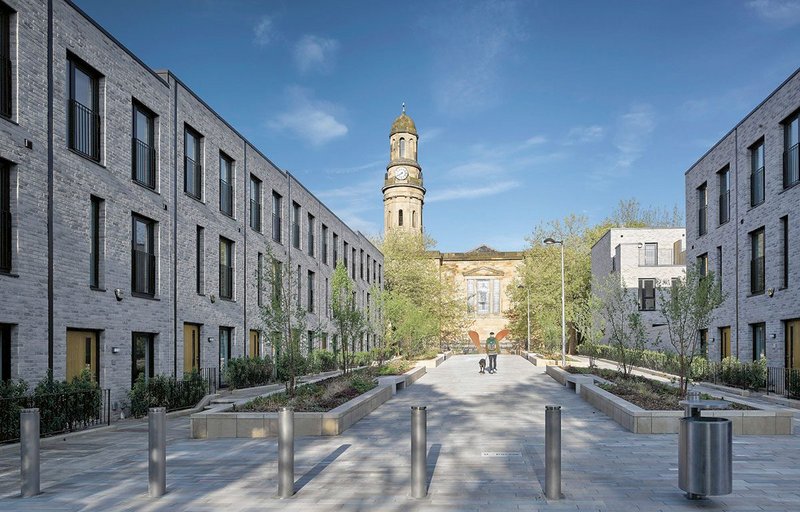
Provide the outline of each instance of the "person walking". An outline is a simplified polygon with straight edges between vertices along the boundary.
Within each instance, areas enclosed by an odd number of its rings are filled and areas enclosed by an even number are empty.
[[[490,332],[485,345],[486,352],[488,356],[489,361],[488,365],[488,369],[489,373],[495,373],[497,370],[497,355],[499,352],[499,344],[494,336],[495,332]]]

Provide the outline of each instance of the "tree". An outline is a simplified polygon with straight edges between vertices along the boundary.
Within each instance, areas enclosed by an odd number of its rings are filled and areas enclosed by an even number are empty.
[[[594,367],[594,360],[596,356],[596,349],[598,340],[602,339],[603,333],[602,328],[598,319],[602,304],[599,298],[595,294],[590,294],[585,299],[575,304],[573,309],[574,315],[573,323],[577,332],[581,338],[581,354],[589,356],[590,362],[590,367]]]
[[[709,325],[715,309],[725,300],[718,281],[713,273],[704,274],[701,268],[695,264],[689,264],[687,268],[685,278],[673,280],[668,287],[659,287],[659,295],[660,309],[668,329],[669,340],[678,357],[681,396],[686,396],[688,384],[692,377],[692,363],[698,352],[699,331]]]
[[[365,324],[365,317],[357,307],[356,302],[356,293],[352,282],[342,261],[337,264],[332,278],[331,299],[331,310],[333,322],[337,327],[339,338],[339,352],[341,356],[341,368],[344,373],[348,372],[350,360],[348,353],[348,341],[354,345],[354,341],[363,331]]]
[[[643,352],[646,338],[646,334],[639,309],[637,293],[625,287],[617,275],[610,275],[597,284],[597,288],[600,292],[599,296],[601,316],[605,322],[605,331],[609,338],[609,343],[614,349],[617,360],[623,375],[628,376]]]

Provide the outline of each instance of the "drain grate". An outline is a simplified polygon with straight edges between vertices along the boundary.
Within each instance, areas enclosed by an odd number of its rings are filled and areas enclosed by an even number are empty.
[[[510,457],[522,457],[522,452],[482,452],[481,457],[501,457],[505,458]]]

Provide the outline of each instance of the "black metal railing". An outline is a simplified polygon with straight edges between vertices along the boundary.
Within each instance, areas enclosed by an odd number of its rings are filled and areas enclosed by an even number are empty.
[[[9,118],[12,116],[12,63],[9,57],[3,54],[0,58],[0,115]]]
[[[751,261],[751,293],[763,293],[765,288],[765,259],[763,256],[754,258]]]
[[[762,166],[751,173],[750,183],[751,193],[751,206],[755,206],[764,202],[765,198],[765,176],[764,167]]]
[[[219,293],[221,298],[231,299],[233,295],[233,268],[223,264],[219,264]]]
[[[211,394],[216,393],[219,388],[218,375],[218,368],[200,368],[200,374],[202,379],[207,382],[207,394]]]
[[[198,199],[202,199],[202,166],[189,157],[185,156],[184,190],[187,193]]]
[[[730,220],[730,191],[725,191],[720,194],[719,199],[719,224],[724,224]]]
[[[703,206],[698,209],[698,232],[701,236],[707,233],[707,206]]]
[[[133,275],[132,284],[133,292],[150,295],[155,295],[155,280],[156,262],[155,255],[147,252],[133,249],[132,277]]]
[[[251,199],[250,202],[250,224],[251,228],[257,231],[261,232],[261,204],[258,202]]]
[[[12,223],[12,216],[10,211],[4,210],[0,210],[0,271],[6,272],[10,272],[12,267],[12,239],[11,235]]]
[[[275,242],[282,243],[282,220],[280,216],[274,213],[272,215],[272,237]]]
[[[233,212],[233,189],[232,185],[221,179],[219,180],[220,192],[220,211],[227,215],[232,216]]]
[[[784,152],[784,168],[783,183],[785,189],[792,186],[800,181],[800,164],[799,145],[797,143]]]
[[[800,369],[794,368],[768,367],[767,388],[768,393],[772,393],[781,395],[787,398],[800,399]]]
[[[41,436],[45,436],[82,430],[93,427],[110,424],[110,389],[96,389],[64,393],[45,394],[6,398],[0,398],[0,443],[12,442],[19,439],[19,430],[20,410],[27,408],[38,408],[40,412],[40,430]]]
[[[155,149],[135,137],[132,140],[132,153],[133,157],[132,168],[133,179],[139,183],[153,189],[155,188],[155,176],[156,156]]]
[[[75,100],[69,100],[69,144],[70,148],[96,161],[100,161],[100,117],[98,113]]]

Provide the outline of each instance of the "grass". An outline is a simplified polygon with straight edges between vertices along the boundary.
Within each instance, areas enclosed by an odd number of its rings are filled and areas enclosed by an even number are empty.
[[[414,367],[414,363],[403,359],[394,359],[396,360],[389,361],[385,363],[377,369],[377,374],[381,376],[400,375]]]

